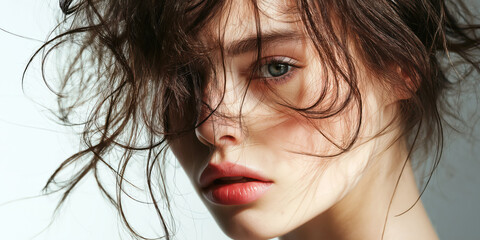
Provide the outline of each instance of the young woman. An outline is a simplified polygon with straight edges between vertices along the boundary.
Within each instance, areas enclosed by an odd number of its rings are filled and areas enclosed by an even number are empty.
[[[68,124],[78,124],[70,117],[78,109],[88,109],[89,116],[83,121],[85,149],[65,161],[48,181],[46,189],[58,183],[60,174],[72,164],[83,164],[79,171],[58,186],[65,191],[61,204],[80,180],[93,171],[101,189],[119,210],[127,226],[137,237],[142,238],[129,224],[123,213],[121,194],[113,196],[106,191],[98,175],[105,165],[117,174],[119,194],[130,183],[123,176],[131,168],[130,159],[137,154],[142,157],[151,199],[163,220],[157,193],[167,194],[153,183],[162,178],[162,163],[167,150],[171,150],[184,169],[201,198],[225,233],[233,239],[382,239],[438,239],[420,200],[411,163],[422,163],[426,158],[413,158],[412,154],[422,148],[435,156],[433,170],[440,159],[443,139],[442,114],[448,105],[444,96],[461,82],[467,82],[472,72],[479,71],[479,26],[468,24],[470,15],[460,1],[428,0],[342,0],[334,1],[312,0],[178,1],[119,1],[63,0],[59,3],[66,17],[59,27],[60,34],[43,46],[52,50],[68,49],[62,82],[57,89],[61,119]],[[170,237],[168,227],[164,225],[165,236]],[[108,155],[119,150],[122,154]]]

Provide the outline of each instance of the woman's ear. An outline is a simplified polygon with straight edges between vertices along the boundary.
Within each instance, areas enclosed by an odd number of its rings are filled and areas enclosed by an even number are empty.
[[[394,89],[395,98],[398,100],[405,100],[409,99],[415,94],[418,89],[420,84],[415,76],[415,74],[407,69],[401,67],[397,65],[397,66],[394,67],[394,72],[396,76],[398,84],[393,85]]]

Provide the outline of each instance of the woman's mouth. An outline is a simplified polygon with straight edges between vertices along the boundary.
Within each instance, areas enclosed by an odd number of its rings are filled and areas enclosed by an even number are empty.
[[[222,205],[238,205],[247,204],[255,201],[263,195],[270,187],[274,182],[263,177],[254,171],[246,167],[229,162],[223,162],[219,165],[209,164],[202,174],[199,180],[203,195],[211,202]]]

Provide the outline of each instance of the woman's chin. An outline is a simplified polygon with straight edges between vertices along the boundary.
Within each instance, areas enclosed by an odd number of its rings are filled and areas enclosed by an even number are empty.
[[[271,239],[283,235],[279,232],[275,231],[272,227],[276,227],[273,224],[268,227],[262,227],[254,226],[255,222],[246,224],[244,223],[239,223],[225,224],[219,223],[220,226],[224,233],[229,237],[236,240],[262,240]]]
[[[232,215],[228,215],[223,212],[218,215],[213,213],[215,219],[217,223],[225,234],[229,237],[236,240],[260,240],[271,239],[285,234],[285,228],[279,228],[280,224],[277,223],[270,220],[263,214],[261,214],[252,209],[247,209],[242,211],[237,212]]]

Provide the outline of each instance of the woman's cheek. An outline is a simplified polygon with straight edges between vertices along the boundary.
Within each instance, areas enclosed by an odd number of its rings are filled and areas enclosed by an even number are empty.
[[[192,181],[195,181],[197,169],[206,164],[209,158],[210,154],[210,149],[199,141],[194,131],[191,131],[179,137],[169,141],[170,148],[182,167],[185,171]]]

